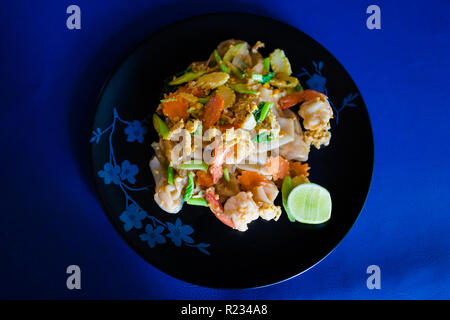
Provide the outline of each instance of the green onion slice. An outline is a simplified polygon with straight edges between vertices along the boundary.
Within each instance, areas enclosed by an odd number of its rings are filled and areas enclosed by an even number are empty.
[[[248,88],[245,84],[239,83],[237,84],[231,84],[230,87],[234,90],[239,93],[254,94],[259,94],[259,92],[258,91],[250,90]]]
[[[173,98],[167,98],[169,99],[164,99],[160,100],[160,102],[164,102],[177,101],[177,99]]]
[[[263,79],[262,84],[264,84],[268,82],[273,78],[275,74],[274,72],[271,72],[263,76]]]
[[[202,206],[208,207],[208,202],[203,198],[191,198],[187,200],[187,203],[191,205]]]
[[[270,72],[270,58],[268,57],[267,56],[264,60],[264,70],[266,73]]]
[[[255,119],[257,123],[258,123],[260,116],[262,108],[263,107],[265,102],[262,102],[258,104],[257,108],[253,113]]]
[[[265,121],[264,120],[268,114],[270,110],[273,106],[273,102],[264,102],[264,105],[262,107],[260,116],[258,120],[259,123],[263,121]]]
[[[192,195],[194,187],[194,173],[192,172],[191,171],[188,175],[188,183],[186,187],[185,193],[183,197],[183,200],[186,201],[190,199]]]
[[[173,167],[169,165],[168,170],[168,183],[172,185],[173,183]]]
[[[267,131],[266,131],[264,132],[263,132],[254,137],[252,140],[258,143],[263,142],[268,142],[273,140],[271,133]]]
[[[230,73],[230,70],[222,60],[222,59],[218,53],[215,49],[213,53],[217,63],[222,71],[226,73]]]
[[[223,173],[225,181],[228,182],[230,181],[230,178],[228,168],[224,167],[226,168],[223,168]]]
[[[198,100],[196,100],[200,103],[205,104],[210,100],[210,97],[207,97],[203,98],[198,98]]]
[[[169,82],[169,85],[177,85],[194,80],[196,79],[205,73],[205,71],[201,71],[197,72],[187,72],[185,73],[181,76],[176,78]]]
[[[188,170],[201,170],[205,172],[207,172],[208,168],[208,165],[204,162],[203,161],[201,162],[194,160],[192,160],[179,165],[178,167],[179,169]]]

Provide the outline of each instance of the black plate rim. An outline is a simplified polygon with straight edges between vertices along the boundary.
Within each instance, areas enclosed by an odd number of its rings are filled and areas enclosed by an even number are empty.
[[[316,262],[309,267],[284,279],[258,286],[242,287],[221,287],[205,285],[187,281],[179,277],[165,271],[154,262],[150,262],[139,251],[135,249],[131,242],[115,225],[111,217],[108,213],[105,202],[100,195],[99,185],[95,179],[96,173],[93,164],[93,147],[91,143],[88,143],[89,151],[89,163],[96,194],[105,215],[114,229],[129,247],[142,259],[153,267],[171,277],[183,282],[211,289],[232,290],[248,290],[264,288],[282,283],[292,279],[308,271],[316,266],[331,254],[339,245],[353,228],[360,216],[365,206],[372,185],[375,155],[375,146],[371,119],[364,99],[358,87],[349,72],[335,56],[331,54],[327,48],[318,41],[304,32],[293,26],[287,23],[261,14],[227,11],[196,15],[181,19],[168,24],[152,32],[141,40],[130,50],[126,54],[115,67],[111,69],[104,82],[95,101],[95,111],[91,118],[89,130],[92,130],[96,117],[99,104],[108,85],[113,77],[131,55],[137,51],[141,45],[150,40],[157,35],[172,27],[194,20],[209,16],[224,15],[233,15],[248,16],[267,19],[279,24],[283,24],[287,27],[304,34],[307,37],[318,43],[323,49],[339,63],[347,73],[361,97],[364,104],[363,112],[366,114],[368,122],[371,142],[370,173],[369,181],[364,200],[355,219],[349,228],[338,242],[329,252]]]

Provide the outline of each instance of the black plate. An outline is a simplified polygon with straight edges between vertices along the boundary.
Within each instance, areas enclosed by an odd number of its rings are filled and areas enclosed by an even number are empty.
[[[124,61],[109,80],[102,91],[93,125],[93,135],[91,141],[93,174],[98,193],[107,215],[118,232],[137,253],[157,268],[179,279],[203,286],[225,288],[244,288],[268,285],[290,278],[310,268],[330,253],[352,227],[362,208],[369,188],[373,165],[373,141],[369,117],[363,100],[356,86],[347,72],[335,58],[317,42],[293,27],[268,18],[246,14],[224,13],[194,17],[171,25],[147,38]],[[219,42],[230,38],[241,39],[253,44],[259,39],[267,45],[262,52],[265,56],[277,47],[283,49],[291,62],[294,74],[298,74],[304,87],[324,92],[328,95],[335,111],[335,118],[332,122],[332,138],[330,146],[319,150],[312,148],[309,159],[311,180],[327,188],[331,193],[333,204],[332,217],[326,224],[315,226],[289,222],[284,212],[278,222],[260,220],[250,223],[248,231],[243,233],[230,229],[218,221],[207,208],[185,205],[179,215],[164,213],[153,200],[154,183],[148,164],[153,152],[150,145],[157,137],[149,120],[158,103],[164,79],[184,69],[192,62],[206,59]]]

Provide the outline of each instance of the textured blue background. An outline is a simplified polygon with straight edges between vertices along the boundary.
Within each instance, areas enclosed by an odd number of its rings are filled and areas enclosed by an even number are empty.
[[[91,298],[170,299],[177,298],[317,299],[450,298],[449,131],[447,126],[450,115],[449,81],[450,41],[450,1],[319,1],[216,1],[121,1],[117,0],[25,1],[2,2],[0,38],[0,87],[1,195],[0,208],[0,298]],[[123,242],[103,213],[94,193],[89,170],[88,153],[89,128],[96,96],[108,74],[135,45],[150,33],[174,21],[197,14],[218,11],[239,11],[265,15],[293,25],[320,42],[344,65],[360,89],[371,116],[375,142],[375,163],[372,186],[363,212],[354,227],[333,253],[313,269],[289,281],[266,288],[241,291],[224,291],[197,287],[172,278],[154,268],[139,257]],[[65,268],[71,264],[81,265],[83,290],[67,291]],[[382,30],[369,31],[365,25],[366,9],[369,4],[379,4],[382,12]],[[82,30],[71,31],[66,28],[66,7],[71,4],[80,5],[82,13]],[[382,274],[382,290],[366,289],[366,267],[372,264],[380,265]]]

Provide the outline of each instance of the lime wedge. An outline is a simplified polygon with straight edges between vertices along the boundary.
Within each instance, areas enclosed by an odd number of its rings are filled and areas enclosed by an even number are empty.
[[[289,208],[289,212],[298,222],[310,224],[319,224],[328,221],[330,218],[332,205],[330,193],[324,188],[314,183],[306,183],[297,186],[289,193],[287,201],[287,207]]]

